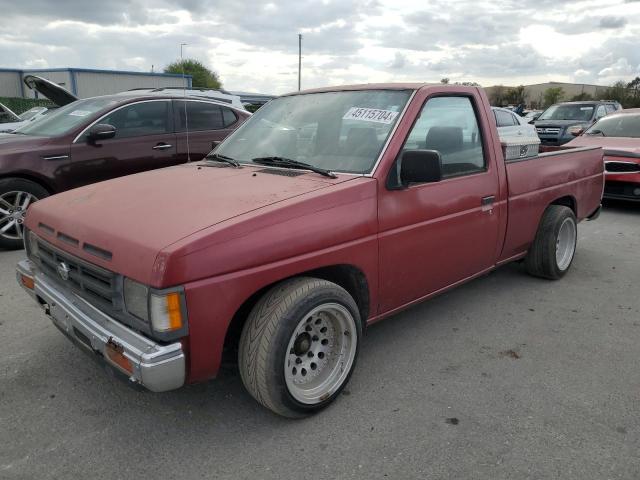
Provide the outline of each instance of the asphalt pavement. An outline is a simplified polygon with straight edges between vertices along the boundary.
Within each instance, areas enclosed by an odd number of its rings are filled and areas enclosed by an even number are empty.
[[[0,479],[308,479],[613,479],[640,479],[640,205],[609,204],[598,221],[580,224],[577,256],[569,274],[557,283],[529,277],[518,264],[512,264],[369,328],[353,378],[337,402],[317,416],[297,421],[280,418],[259,406],[244,391],[236,368],[229,364],[217,380],[160,395],[132,390],[89,359],[60,334],[29,297],[15,284],[14,267],[23,252],[0,252]]]

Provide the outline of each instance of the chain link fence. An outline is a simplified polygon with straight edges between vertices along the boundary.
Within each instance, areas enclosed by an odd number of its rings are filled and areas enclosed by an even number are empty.
[[[0,97],[0,102],[11,110],[18,115],[34,107],[38,106],[51,107],[56,105],[48,99],[36,99],[14,98]]]

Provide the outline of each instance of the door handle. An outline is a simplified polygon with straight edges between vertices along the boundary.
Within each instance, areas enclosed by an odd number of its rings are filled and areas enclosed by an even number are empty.
[[[484,206],[493,205],[493,204],[495,200],[495,196],[493,195],[489,196],[486,196],[481,199],[481,205]]]
[[[152,147],[152,149],[157,150],[165,150],[173,147],[172,146],[172,145],[164,143],[162,143]]]

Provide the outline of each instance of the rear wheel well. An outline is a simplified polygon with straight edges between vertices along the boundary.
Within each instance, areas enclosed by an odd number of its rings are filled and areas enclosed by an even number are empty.
[[[550,203],[552,204],[550,205],[562,205],[570,208],[573,212],[576,218],[578,214],[577,210],[577,206],[575,198],[571,196],[565,196],[560,198],[559,198]]]
[[[364,326],[369,315],[369,306],[370,298],[368,282],[363,272],[358,268],[351,265],[333,265],[298,273],[293,276],[281,279],[264,287],[249,297],[236,312],[227,330],[224,343],[225,362],[234,363],[237,359],[236,354],[242,330],[250,312],[261,297],[275,284],[288,279],[301,276],[318,278],[332,282],[342,287],[352,296],[358,307],[363,326]]]

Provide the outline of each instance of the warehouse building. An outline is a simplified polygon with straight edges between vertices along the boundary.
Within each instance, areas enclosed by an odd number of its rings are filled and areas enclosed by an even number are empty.
[[[147,88],[192,86],[192,75],[158,73],[72,68],[53,68],[51,69],[0,69],[0,97],[23,98],[37,98],[37,93],[29,89],[22,81],[25,76],[30,74],[40,76],[60,85],[80,98],[85,98],[116,93],[136,88]]]

